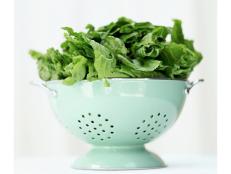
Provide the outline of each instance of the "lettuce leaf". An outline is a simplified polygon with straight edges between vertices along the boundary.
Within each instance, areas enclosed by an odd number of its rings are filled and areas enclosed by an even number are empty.
[[[63,27],[65,40],[61,44],[61,50],[50,48],[44,53],[33,50],[28,51],[30,55],[37,62],[39,75],[41,79],[45,81],[56,80],[63,80],[63,84],[70,85],[86,79],[90,81],[99,79],[103,79],[108,87],[107,78],[154,78],[177,79],[185,80],[189,77],[195,66],[199,64],[202,59],[202,54],[195,49],[193,41],[184,37],[182,26],[182,22],[177,19],[173,19],[173,27],[154,25],[150,22],[136,22],[125,17],[121,17],[116,21],[108,24],[97,29],[91,23],[86,26],[87,32],[77,32],[70,27]],[[171,37],[169,42],[167,37]]]

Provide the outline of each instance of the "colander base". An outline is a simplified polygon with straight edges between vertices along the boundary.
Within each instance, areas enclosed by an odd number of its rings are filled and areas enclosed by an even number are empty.
[[[145,146],[106,146],[108,147],[96,146],[98,147],[93,147],[87,154],[79,159],[78,159],[73,163],[72,168],[76,169],[95,170],[129,170],[144,169],[159,168],[166,167],[166,166],[161,158],[157,155],[148,151],[143,147]]]

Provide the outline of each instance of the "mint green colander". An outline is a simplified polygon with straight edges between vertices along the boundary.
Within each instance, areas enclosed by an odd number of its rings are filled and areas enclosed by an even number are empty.
[[[82,157],[76,160],[72,166],[76,169],[115,170],[139,169],[156,168],[165,167],[165,163],[155,154],[150,152],[145,149],[144,144],[149,142],[156,138],[166,131],[174,124],[178,117],[185,101],[186,95],[193,86],[202,80],[192,83],[186,81],[176,80],[140,79],[134,79],[109,79],[110,87],[104,87],[103,82],[99,80],[91,82],[86,81],[82,81],[74,85],[70,86],[63,85],[61,81],[51,81],[42,85],[52,92],[49,96],[52,107],[58,119],[62,125],[74,135],[86,142],[93,145],[92,150]]]

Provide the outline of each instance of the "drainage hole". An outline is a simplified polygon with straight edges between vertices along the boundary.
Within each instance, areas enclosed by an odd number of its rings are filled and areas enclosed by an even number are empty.
[[[160,127],[162,125],[160,124],[157,126]]]
[[[98,136],[101,136],[99,135],[101,134],[97,133]]]
[[[149,136],[150,134],[151,133],[146,134]]]
[[[82,133],[85,135],[86,135],[86,132]]]
[[[87,131],[90,133],[91,133],[91,130]]]
[[[137,129],[140,129],[140,127],[137,127]]]
[[[149,127],[151,125],[149,124],[146,126]]]
[[[151,115],[150,118],[153,118],[153,115]]]
[[[99,126],[102,126],[102,124],[99,124]]]
[[[100,139],[102,141],[105,139]]]
[[[142,132],[145,133],[147,131],[145,130]]]
[[[91,139],[95,139],[93,136]]]
[[[78,120],[79,123],[82,123],[80,122],[82,121]]]
[[[91,123],[94,123],[94,121],[91,121]]]
[[[105,121],[110,121],[107,119],[105,119]]]
[[[165,118],[166,117],[166,113],[163,117]]]
[[[159,116],[160,116],[160,113],[156,114]]]
[[[112,125],[109,127],[113,128],[115,126]]]
[[[138,139],[140,139],[140,137],[135,138]]]
[[[111,137],[106,137],[109,139],[111,139]]]
[[[154,127],[152,127],[151,130],[154,130]]]
[[[168,119],[166,119],[166,122],[168,122]]]
[[[102,132],[105,132],[105,130],[102,130]]]
[[[91,113],[88,113],[89,116],[91,116]]]
[[[84,114],[83,116],[82,114],[82,118],[85,118]]]
[[[112,134],[114,134],[114,132],[109,132]]]
[[[101,117],[101,115],[99,114],[96,116]]]
[[[97,128],[95,127],[92,129],[97,130]]]
[[[90,125],[86,124],[87,127]]]
[[[144,123],[145,123],[145,120],[141,121]]]
[[[82,129],[82,127],[79,127],[79,129]]]
[[[135,132],[135,135],[139,134],[137,133],[139,132]]]
[[[155,125],[157,122],[159,121],[155,121]]]

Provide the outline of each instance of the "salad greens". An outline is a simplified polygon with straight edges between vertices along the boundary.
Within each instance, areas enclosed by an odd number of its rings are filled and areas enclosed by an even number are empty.
[[[192,40],[185,39],[182,29],[180,20],[173,20],[174,24],[173,27],[160,26],[154,25],[149,22],[135,22],[130,19],[122,17],[116,21],[96,29],[93,25],[89,24],[86,26],[87,32],[75,32],[71,27],[64,27],[65,32],[64,34],[65,40],[61,45],[61,51],[50,47],[44,54],[34,50],[30,50],[29,53],[37,62],[39,74],[40,78],[45,81],[56,80],[63,80],[63,84],[71,85],[79,81],[86,79],[90,81],[99,79],[116,78],[153,78],[176,79],[187,79],[195,66],[202,60],[202,54],[195,50]]]

